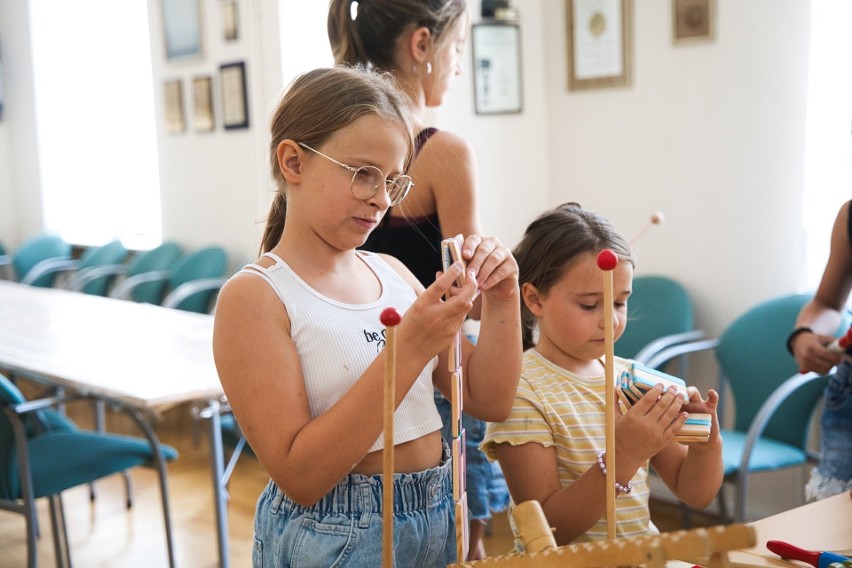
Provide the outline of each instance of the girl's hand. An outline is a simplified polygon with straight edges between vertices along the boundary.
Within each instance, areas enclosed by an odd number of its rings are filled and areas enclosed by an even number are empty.
[[[635,404],[623,414],[616,404],[617,413],[615,425],[615,433],[618,456],[617,464],[621,464],[623,460],[629,460],[624,463],[637,470],[647,460],[659,453],[670,442],[686,421],[686,413],[681,411],[683,403],[675,388],[671,387],[665,392],[660,384],[651,389]]]
[[[717,408],[719,400],[719,394],[713,389],[708,390],[707,400],[701,398],[700,393],[696,387],[690,386],[686,388],[689,398],[688,403],[683,406],[683,410],[690,413],[698,413],[709,414],[711,417],[711,430],[709,438],[707,442],[692,444],[696,446],[714,447],[721,442],[720,429],[717,414]]]
[[[519,289],[518,282],[518,265],[509,248],[504,245],[495,237],[486,237],[474,234],[462,239],[461,235],[454,237],[461,242],[462,258],[467,262],[467,271],[466,278],[478,283],[478,290],[498,298],[509,298]]]
[[[815,372],[819,374],[827,374],[836,365],[840,362],[841,356],[834,354],[825,347],[835,338],[831,336],[820,335],[815,333],[801,333],[794,340],[792,345],[794,357],[799,365],[802,372]]]
[[[462,288],[454,288],[454,282],[462,273],[464,265],[460,262],[455,262],[445,273],[438,273],[436,281],[420,294],[401,319],[398,333],[402,336],[398,343],[401,348],[412,348],[424,358],[423,364],[449,345],[469,312],[477,292],[475,282],[466,282]]]

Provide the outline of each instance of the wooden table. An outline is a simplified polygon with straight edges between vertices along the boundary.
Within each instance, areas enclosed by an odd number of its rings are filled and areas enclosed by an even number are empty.
[[[212,356],[212,316],[56,289],[39,288],[0,280],[0,366],[12,372],[115,404],[131,410],[160,458],[160,465],[170,563],[174,567],[174,560],[165,469],[158,447],[160,443],[151,424],[160,413],[180,403],[199,401],[209,408],[219,409],[223,394]],[[228,566],[228,541],[224,469],[219,413],[206,414],[210,419],[211,457],[219,546],[220,566]]]
[[[778,568],[794,566],[808,566],[803,563],[791,560],[782,560],[776,555],[768,550],[765,545],[768,540],[780,540],[804,549],[818,551],[830,551],[846,556],[852,557],[852,493],[846,492],[826,499],[814,502],[750,523],[756,529],[757,545],[753,548],[729,553],[729,561]]]

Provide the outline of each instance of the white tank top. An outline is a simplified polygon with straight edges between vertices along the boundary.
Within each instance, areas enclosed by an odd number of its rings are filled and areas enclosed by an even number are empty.
[[[291,323],[291,335],[300,356],[311,416],[317,417],[334,405],[354,384],[385,346],[385,329],[380,320],[380,314],[386,307],[393,307],[402,315],[416,298],[414,290],[396,271],[377,255],[364,251],[356,251],[359,256],[375,274],[381,285],[382,293],[375,301],[365,304],[346,304],[325,296],[308,285],[278,256],[268,252],[264,255],[276,262],[269,269],[256,264],[248,264],[240,271],[263,277],[272,287],[284,305]],[[394,445],[418,438],[441,428],[441,419],[434,404],[432,374],[437,362],[437,356],[428,363],[394,413]],[[383,436],[379,436],[369,451],[383,449]],[[381,413],[382,401],[377,401],[373,411]]]

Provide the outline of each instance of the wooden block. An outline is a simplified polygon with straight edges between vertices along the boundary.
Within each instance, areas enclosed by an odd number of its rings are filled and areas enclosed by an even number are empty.
[[[455,520],[457,556],[457,561],[460,563],[465,561],[468,551],[468,511],[466,493],[464,493],[461,498],[455,501]]]
[[[549,525],[540,503],[534,499],[520,503],[512,511],[512,516],[517,527],[523,531],[518,535],[523,544],[525,552],[536,552],[557,547],[553,534],[553,530]]]
[[[462,406],[461,383],[461,372],[454,372],[451,376],[451,414],[450,418],[451,424],[451,434],[454,439],[459,436],[462,428]]]

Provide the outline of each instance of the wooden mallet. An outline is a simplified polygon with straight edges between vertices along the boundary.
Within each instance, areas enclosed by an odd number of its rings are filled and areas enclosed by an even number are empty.
[[[393,555],[393,542],[394,538],[393,517],[394,485],[393,481],[394,467],[394,419],[395,397],[396,353],[396,329],[401,320],[399,313],[393,308],[387,308],[380,313],[380,321],[386,328],[386,344],[384,350],[385,360],[383,398],[383,432],[384,436],[383,455],[383,492],[382,496],[383,536],[383,567],[388,568],[393,568],[394,564]]]
[[[604,249],[597,255],[597,265],[603,271],[604,285],[604,303],[605,385],[606,471],[607,538],[613,540],[616,536],[616,509],[615,500],[616,481],[615,476],[616,470],[614,428],[615,385],[614,366],[613,289],[613,271],[618,263],[618,256],[610,249]]]

